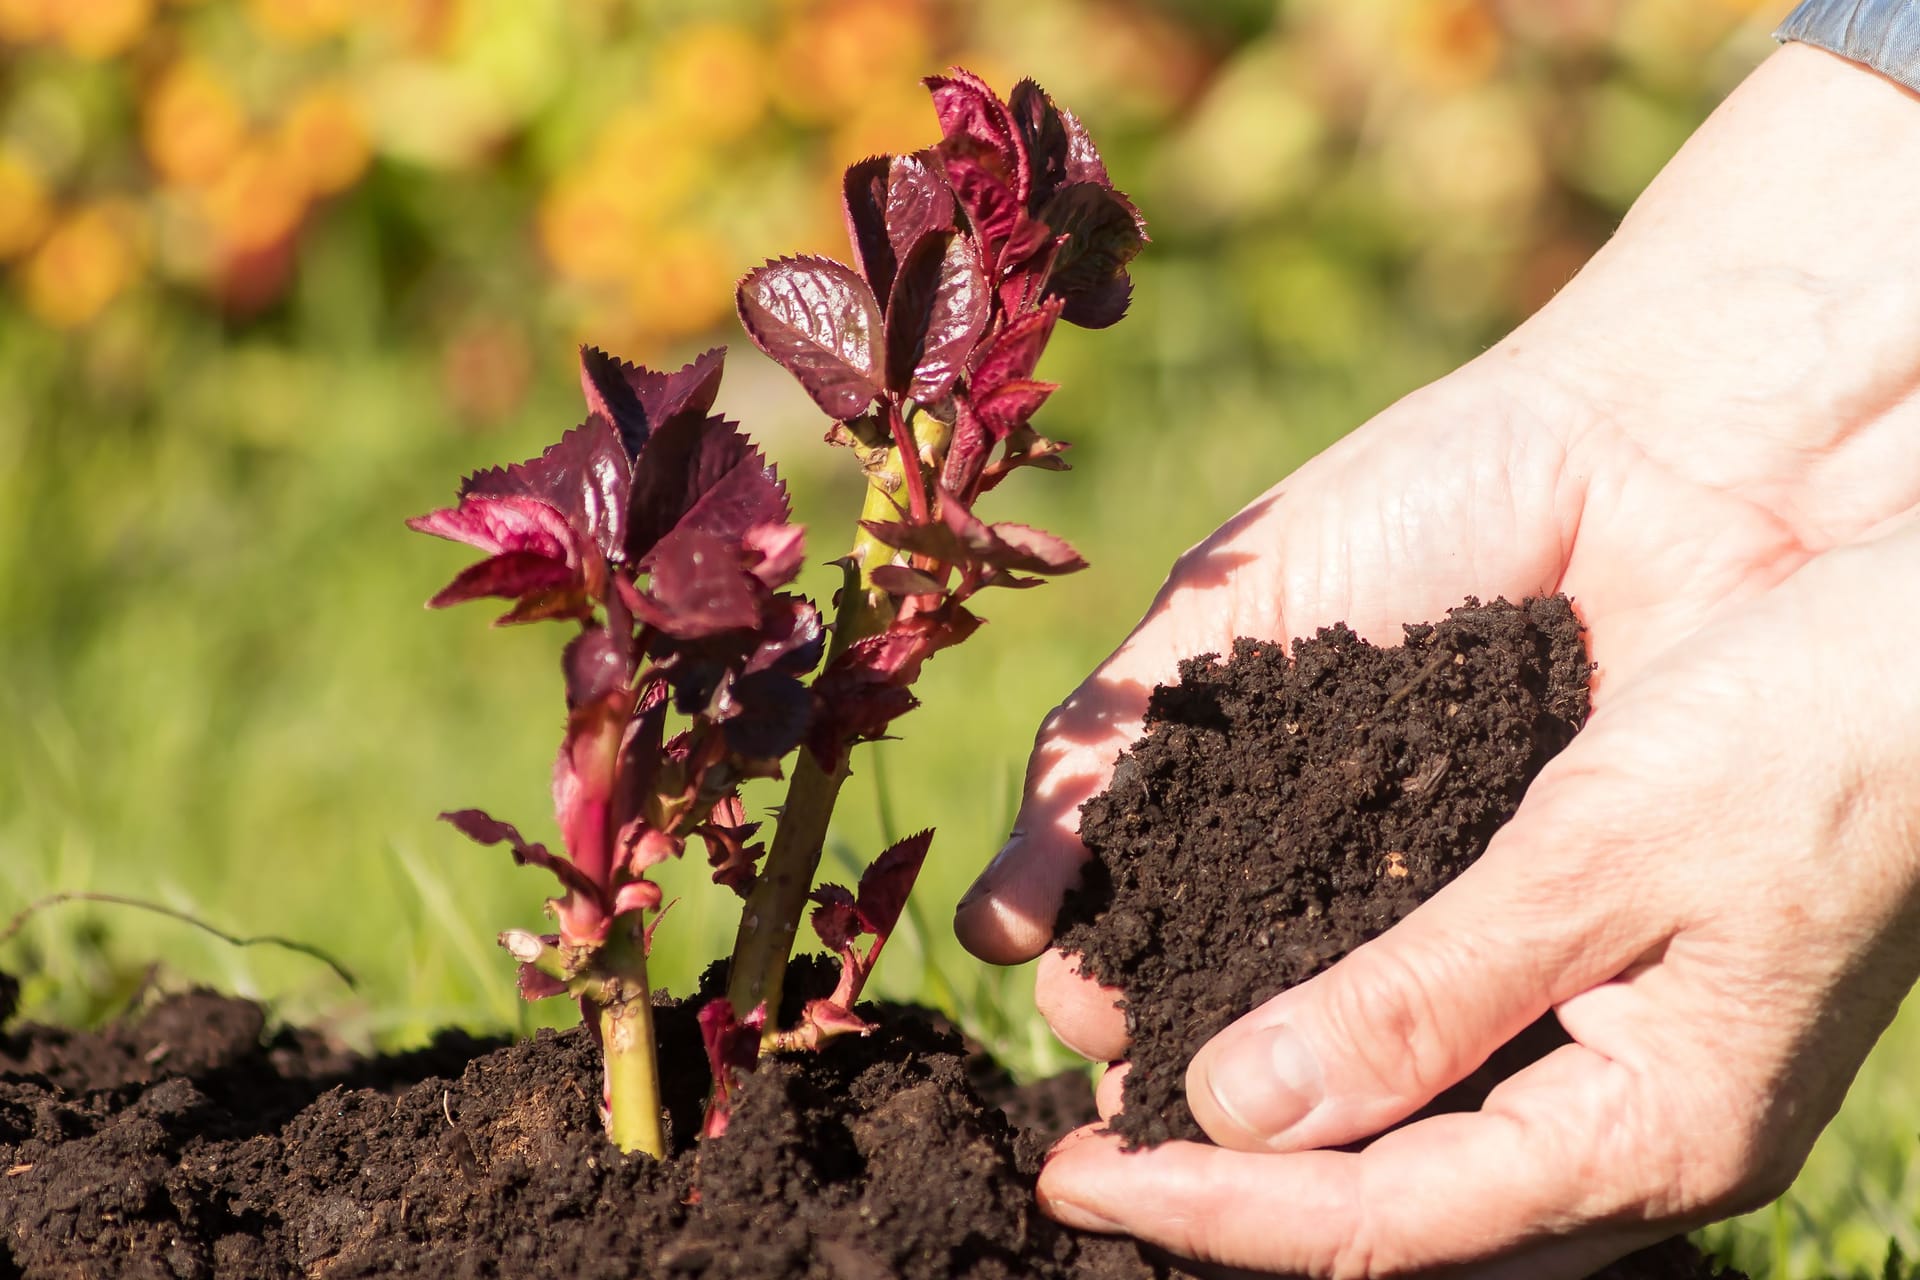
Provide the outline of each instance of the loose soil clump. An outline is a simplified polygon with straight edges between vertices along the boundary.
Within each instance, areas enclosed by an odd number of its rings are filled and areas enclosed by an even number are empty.
[[[165,1000],[129,1024],[93,1036],[31,1026],[0,1040],[0,1277],[268,1278],[409,1275],[607,1279],[639,1276],[843,1280],[1051,1277],[1061,1280],[1144,1280],[1176,1274],[1145,1259],[1135,1245],[1067,1231],[1039,1215],[1031,1195],[1040,1160],[1055,1133],[1016,1128],[974,1088],[977,1077],[1057,1130],[1093,1118],[1086,1080],[1043,1082],[1028,1102],[950,1030],[917,1010],[867,1008],[883,1027],[871,1038],[841,1037],[823,1053],[770,1062],[748,1079],[727,1137],[693,1147],[707,1073],[690,1007],[663,1006],[658,1018],[678,1155],[663,1163],[622,1155],[604,1140],[595,1111],[600,1053],[581,1028],[510,1045],[445,1034],[424,1052],[370,1060],[344,1054],[308,1032],[266,1032],[258,1006],[196,992]]]
[[[1207,1040],[1264,1001],[1325,969],[1408,914],[1480,856],[1544,764],[1568,743],[1588,715],[1589,664],[1570,601],[1558,596],[1516,604],[1469,601],[1437,623],[1406,627],[1404,644],[1378,648],[1338,625],[1286,648],[1242,638],[1224,664],[1213,654],[1181,664],[1180,683],[1153,691],[1145,736],[1120,758],[1108,789],[1083,806],[1081,836],[1093,856],[1062,914],[1056,940],[1096,980],[1120,988],[1131,1041],[1122,1108],[1109,1125],[1136,1146],[1205,1138],[1183,1099],[1185,1066]],[[1562,1041],[1550,1015],[1474,1079],[1435,1104],[1457,1110],[1475,1107],[1495,1081]],[[1716,1275],[1711,1263],[1682,1239],[1609,1268],[1605,1276],[1673,1278]]]

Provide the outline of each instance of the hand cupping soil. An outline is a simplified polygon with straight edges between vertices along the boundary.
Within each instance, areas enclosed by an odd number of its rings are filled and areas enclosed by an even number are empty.
[[[1130,1066],[1111,1128],[1137,1146],[1205,1138],[1184,1101],[1184,1071],[1196,1051],[1230,1023],[1384,932],[1471,864],[1518,806],[1530,781],[1586,720],[1590,667],[1570,601],[1558,596],[1515,604],[1469,602],[1435,624],[1408,627],[1403,645],[1377,648],[1337,625],[1291,648],[1242,639],[1226,663],[1211,655],[1182,664],[1180,683],[1153,692],[1145,736],[1120,758],[1108,789],[1083,806],[1081,836],[1091,855],[1080,889],[1069,895],[1057,928],[1056,945],[1079,957],[1082,973],[1124,991]],[[1711,1263],[1681,1239],[1610,1268],[1610,1278],[1716,1275]],[[1440,1100],[1455,1109],[1476,1106],[1499,1072],[1510,1072],[1559,1040],[1550,1017],[1475,1081]]]

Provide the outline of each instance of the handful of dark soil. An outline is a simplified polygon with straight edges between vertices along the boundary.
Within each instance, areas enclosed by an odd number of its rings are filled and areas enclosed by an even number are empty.
[[[1146,736],[1121,758],[1108,790],[1083,807],[1081,835],[1094,858],[1063,911],[1057,940],[1093,978],[1122,988],[1133,1052],[1116,1130],[1138,1145],[1203,1136],[1183,1101],[1184,1070],[1196,1050],[1234,1020],[1383,932],[1468,866],[1516,809],[1529,782],[1585,721],[1589,670],[1577,621],[1565,597],[1457,608],[1442,623],[1409,627],[1404,645],[1379,649],[1337,625],[1292,649],[1242,639],[1225,665],[1208,656],[1181,664],[1181,684],[1153,692]]]
[[[1183,663],[1180,684],[1153,692],[1145,736],[1118,761],[1109,789],[1083,806],[1081,836],[1093,858],[1060,916],[1056,944],[1082,957],[1082,972],[1122,990],[1131,1044],[1122,1110],[1109,1125],[1136,1147],[1204,1137],[1184,1100],[1184,1073],[1193,1054],[1219,1031],[1281,991],[1309,979],[1396,923],[1472,863],[1516,810],[1530,782],[1586,721],[1590,667],[1570,602],[1558,595],[1516,604],[1469,601],[1436,624],[1409,626],[1402,646],[1378,648],[1338,625],[1284,648],[1243,639],[1225,664],[1210,656]],[[1691,1277],[1717,1274],[1710,1262],[1682,1238],[1610,1267],[1609,1277]],[[1529,1038],[1551,1047],[1560,1031],[1549,1017]],[[1485,1091],[1464,1090],[1439,1104],[1474,1106]],[[1510,1071],[1529,1055],[1500,1054]]]

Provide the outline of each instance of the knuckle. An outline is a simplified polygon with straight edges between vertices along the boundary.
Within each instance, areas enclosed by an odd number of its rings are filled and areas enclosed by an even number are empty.
[[[1358,1077],[1381,1090],[1424,1100],[1453,1082],[1457,1049],[1436,992],[1444,988],[1444,960],[1401,947],[1362,947],[1343,961],[1318,1010],[1319,1030],[1341,1062],[1340,1072],[1349,1079]]]

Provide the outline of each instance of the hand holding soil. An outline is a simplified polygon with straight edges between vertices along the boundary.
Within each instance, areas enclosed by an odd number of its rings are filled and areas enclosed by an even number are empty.
[[[1042,727],[1015,836],[960,908],[959,934],[984,959],[1018,963],[1047,949],[1061,895],[1079,876],[1078,812],[1141,730],[1148,692],[1194,654],[1228,652],[1234,636],[1296,637],[1342,620],[1380,644],[1468,597],[1572,596],[1597,663],[1592,722],[1545,771],[1481,860],[1384,937],[1256,1010],[1194,1059],[1187,1100],[1216,1147],[1182,1142],[1135,1154],[1085,1130],[1062,1145],[1040,1182],[1049,1211],[1078,1226],[1130,1232],[1187,1256],[1255,1270],[1354,1275],[1481,1261],[1521,1276],[1579,1276],[1651,1239],[1762,1203],[1783,1189],[1920,968],[1915,712],[1903,661],[1920,534],[1906,527],[1920,490],[1913,384],[1920,375],[1920,250],[1904,232],[1920,203],[1920,103],[1874,74],[1805,47],[1787,47],[1738,90],[1641,199],[1612,244],[1544,311],[1475,363],[1391,409],[1285,481],[1185,556],[1135,634]],[[1332,1151],[1400,1123],[1550,1009],[1574,1041],[1514,1076],[1473,1113],[1419,1119],[1357,1152]],[[1097,1060],[1126,1056],[1122,1015],[1056,954],[1041,963],[1040,1001],[1062,1039]]]

